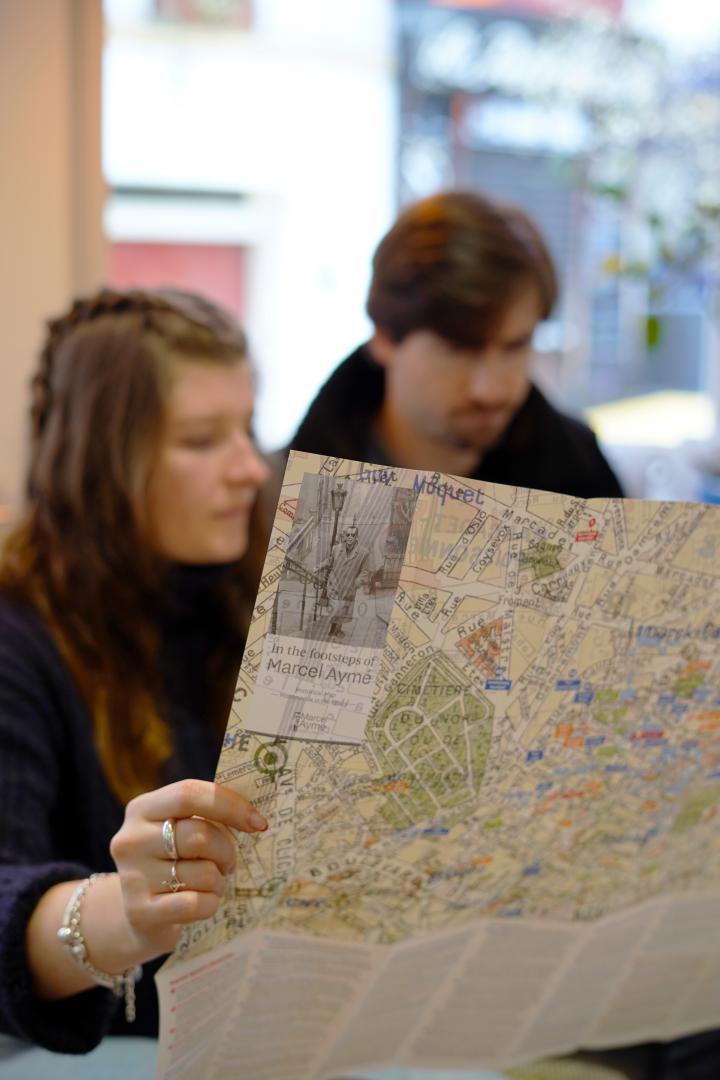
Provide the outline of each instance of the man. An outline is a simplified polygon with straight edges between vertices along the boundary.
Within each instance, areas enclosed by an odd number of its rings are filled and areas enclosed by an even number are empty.
[[[557,281],[550,255],[537,229],[521,209],[496,204],[476,193],[449,192],[432,196],[404,210],[375,252],[367,310],[374,324],[373,337],[342,362],[318,393],[292,441],[291,448],[383,464],[446,472],[482,480],[544,489],[584,497],[620,496],[621,488],[587,426],[556,411],[529,378],[533,333],[539,321],[548,317],[557,299]]]
[[[331,622],[329,632],[330,638],[341,639],[346,635],[342,625],[352,618],[355,595],[360,584],[369,583],[370,567],[370,553],[368,549],[360,546],[358,540],[358,529],[356,525],[349,525],[342,530],[341,541],[333,546],[329,557],[320,569],[326,574],[326,593],[331,606]]]

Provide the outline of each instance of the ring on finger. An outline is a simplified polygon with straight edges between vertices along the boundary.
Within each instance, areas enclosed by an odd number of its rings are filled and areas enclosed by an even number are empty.
[[[175,824],[173,819],[165,819],[162,824],[162,842],[164,851],[169,860],[178,861],[178,853],[176,845],[175,830]]]
[[[161,882],[161,885],[173,893],[175,893],[183,889],[187,888],[187,884],[178,878],[176,870],[176,864],[174,861],[171,865],[171,869],[170,878]]]

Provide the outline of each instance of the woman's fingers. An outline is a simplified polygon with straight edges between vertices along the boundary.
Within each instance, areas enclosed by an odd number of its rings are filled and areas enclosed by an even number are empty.
[[[129,922],[135,931],[145,936],[154,936],[166,927],[208,918],[215,914],[225,894],[225,879],[215,863],[209,860],[180,860],[175,863],[160,859],[151,861],[144,873],[137,870],[124,874],[123,891],[126,914]]]
[[[194,859],[175,863],[162,863],[157,873],[158,879],[154,891],[161,894],[168,893],[177,894],[178,891],[189,891],[211,893],[220,898],[224,897],[225,887],[225,879],[215,863],[209,860]]]
[[[208,859],[215,863],[222,874],[229,874],[234,870],[236,858],[236,844],[234,836],[225,826],[197,817],[172,822],[177,856],[176,862],[182,859]],[[124,863],[130,861],[136,862],[140,859],[162,860],[167,865],[173,861],[169,856],[163,839],[162,822],[136,818],[122,828],[111,841],[110,850],[116,862]]]
[[[224,875],[229,874],[235,866],[236,844],[232,831],[257,832],[267,828],[267,822],[247,799],[228,788],[207,781],[185,780],[139,796],[127,805],[123,825],[111,840],[110,850],[118,869],[128,923],[141,942],[161,951],[174,948],[180,925],[212,917],[218,909],[225,892]]]
[[[161,822],[168,817],[177,820],[200,816],[239,831],[250,832],[264,831],[268,826],[266,819],[258,812],[249,800],[227,787],[207,781],[195,780],[183,780],[137,797],[129,803],[126,809],[126,818],[142,817]]]
[[[164,891],[156,893],[137,901],[130,893],[126,898],[126,914],[135,931],[146,937],[150,937],[162,932],[165,928],[177,926],[212,917],[219,908],[222,899],[216,893],[192,890],[188,889],[173,893]]]
[[[187,819],[182,819],[175,822],[175,840],[179,858],[196,860],[209,859],[219,867],[222,874],[230,874],[235,867],[236,855],[236,846],[233,836],[225,828],[203,818],[195,817]],[[157,851],[158,856],[163,858],[163,851]]]

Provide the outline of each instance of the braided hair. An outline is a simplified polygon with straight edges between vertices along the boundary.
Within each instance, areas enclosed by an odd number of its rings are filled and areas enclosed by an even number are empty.
[[[206,346],[219,354],[224,347],[233,356],[246,356],[247,340],[239,324],[224,310],[200,295],[173,288],[151,291],[136,289],[122,292],[105,287],[94,295],[76,299],[64,315],[46,320],[47,337],[40,354],[38,370],[31,380],[31,427],[33,442],[39,441],[45,426],[52,399],[53,374],[56,357],[64,341],[82,326],[107,316],[134,316],[138,330],[158,333],[179,352],[196,350],[206,337]],[[183,321],[193,329],[188,333],[182,325]],[[184,340],[191,350],[182,347]]]
[[[75,301],[66,313],[47,322],[47,335],[31,385],[31,442],[24,514],[4,545],[0,577],[0,590],[34,605],[50,629],[90,712],[96,747],[109,783],[121,802],[160,784],[173,750],[172,734],[163,714],[163,695],[157,671],[158,637],[157,620],[167,566],[148,544],[143,529],[143,497],[161,432],[173,371],[178,358],[224,365],[236,363],[246,356],[246,337],[233,317],[201,296],[177,290],[104,290]],[[241,575],[231,575],[226,585],[227,653],[216,658],[218,672],[238,665],[247,607]],[[218,727],[226,717],[218,711]]]

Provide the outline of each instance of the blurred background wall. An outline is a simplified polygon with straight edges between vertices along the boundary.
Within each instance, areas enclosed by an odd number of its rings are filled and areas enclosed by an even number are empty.
[[[2,354],[0,360],[0,502],[18,497],[24,453],[28,379],[41,336],[42,319],[59,310],[76,291],[94,286],[105,274],[102,224],[103,188],[100,155],[100,100],[102,33],[102,8],[95,0],[33,0],[32,4],[9,0],[0,4],[0,142],[2,161],[0,173],[0,306],[2,313]]]

